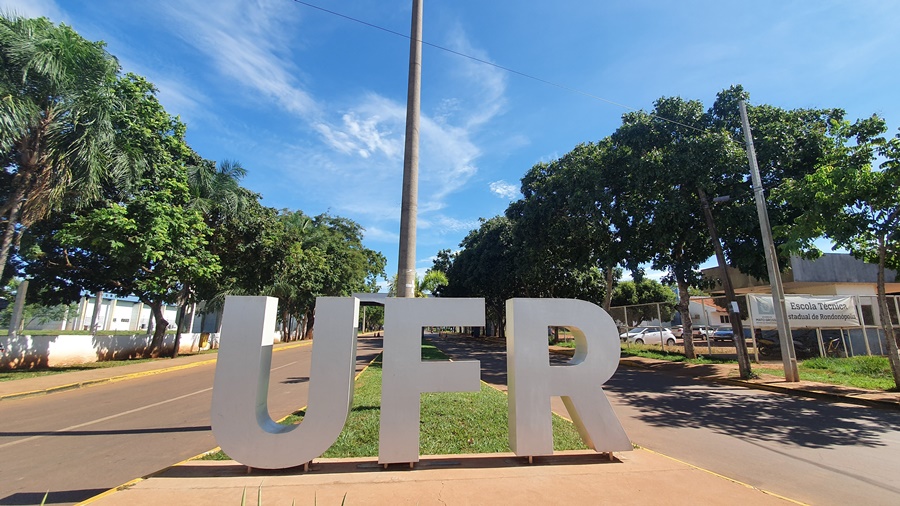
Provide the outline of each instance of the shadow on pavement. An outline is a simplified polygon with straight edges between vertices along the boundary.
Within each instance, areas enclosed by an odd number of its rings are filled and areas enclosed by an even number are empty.
[[[88,499],[106,491],[108,489],[85,489],[81,490],[51,491],[48,494],[46,491],[36,492],[19,492],[0,499],[0,505],[37,505],[41,503],[47,493],[47,498],[44,504],[77,503]]]
[[[167,427],[151,428],[108,430],[84,431],[71,430],[69,431],[45,431],[23,432],[0,432],[0,437],[32,437],[39,436],[43,437],[50,436],[86,436],[109,435],[157,434],[191,432],[202,432],[211,431],[211,426],[193,426],[189,427]]]
[[[622,401],[639,410],[638,419],[658,427],[702,428],[751,441],[786,442],[809,448],[825,448],[837,446],[854,446],[881,447],[886,445],[879,440],[884,427],[900,427],[900,413],[837,403],[819,401],[748,389],[743,387],[717,385],[692,379],[715,375],[714,365],[692,366],[688,372],[683,366],[674,363],[657,365],[651,370],[621,367],[603,387],[606,392],[620,394]],[[481,361],[482,379],[491,384],[506,385],[506,351],[502,342],[482,339],[465,338],[443,339],[431,337],[429,341],[454,359],[476,359]],[[563,365],[569,358],[550,353],[550,362]]]
[[[243,477],[248,475],[263,476],[287,476],[307,474],[339,474],[369,472],[379,472],[386,469],[374,457],[369,458],[347,459],[314,462],[306,473],[301,466],[278,470],[251,469],[236,463],[191,462],[172,467],[156,478],[198,478],[221,477]],[[622,463],[617,459],[609,460],[609,456],[589,451],[533,458],[533,464],[527,464],[527,457],[519,457],[509,454],[449,455],[445,457],[425,457],[415,464],[414,470],[421,470],[438,468],[481,469],[511,468],[533,466],[617,464]],[[408,464],[389,464],[387,471],[410,470]]]
[[[658,376],[660,372],[620,368],[614,377],[604,386],[604,390],[620,394],[625,402],[641,411],[637,418],[652,425],[661,427],[704,428],[724,434],[755,441],[787,442],[810,448],[824,448],[843,445],[884,446],[879,440],[882,427],[900,425],[900,413],[835,403],[828,403],[771,393],[763,393],[736,386],[731,387],[697,383],[687,379],[668,377],[662,381]]]

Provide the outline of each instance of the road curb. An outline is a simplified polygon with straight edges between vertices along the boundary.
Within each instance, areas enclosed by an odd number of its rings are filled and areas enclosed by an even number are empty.
[[[0,402],[4,401],[44,395],[103,384],[122,381],[183,370],[210,364],[216,362],[217,358],[211,359],[157,369],[83,381],[56,386],[43,389],[0,395]],[[277,352],[291,349],[310,344],[313,341],[302,341],[298,343],[290,344],[273,349],[273,352]]]

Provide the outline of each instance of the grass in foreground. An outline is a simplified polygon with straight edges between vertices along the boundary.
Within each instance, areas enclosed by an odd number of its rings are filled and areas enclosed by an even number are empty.
[[[420,431],[420,455],[509,452],[507,395],[483,383],[480,392],[442,393],[423,394],[421,398]],[[382,366],[379,358],[356,380],[352,410],[345,426],[337,440],[322,458],[373,457],[378,455],[378,443]],[[572,423],[558,416],[553,415],[554,450],[587,449]],[[446,356],[432,346],[423,344],[423,360],[445,360]],[[301,410],[280,422],[284,424],[300,423],[305,413]],[[228,456],[220,451],[203,457],[202,460],[228,460]]]
[[[896,390],[891,372],[888,358],[877,356],[856,356],[847,358],[815,358],[802,361],[798,363],[801,380],[818,382],[876,390]],[[753,368],[757,372],[783,377],[784,373],[783,368]]]

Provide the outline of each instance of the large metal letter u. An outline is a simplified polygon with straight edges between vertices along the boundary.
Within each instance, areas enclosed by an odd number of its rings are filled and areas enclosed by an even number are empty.
[[[229,456],[247,466],[269,469],[287,468],[304,464],[324,453],[338,437],[346,421],[352,402],[359,302],[357,298],[318,298],[316,302],[316,338],[313,345],[314,360],[311,364],[307,413],[300,425],[278,425],[269,415],[267,401],[277,303],[277,299],[266,297],[228,297],[225,302],[220,349],[218,353],[211,412],[211,426],[218,443]]]

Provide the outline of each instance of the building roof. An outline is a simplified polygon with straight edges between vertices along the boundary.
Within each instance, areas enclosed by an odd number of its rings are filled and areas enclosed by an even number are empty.
[[[864,262],[848,254],[827,253],[814,260],[807,260],[792,255],[788,266],[782,269],[782,280],[785,293],[808,293],[821,291],[824,286],[849,285],[858,285],[862,287],[871,287],[871,293],[874,294],[877,280],[877,265]],[[770,282],[749,276],[729,266],[728,271],[736,293],[770,293]],[[719,295],[724,293],[721,283],[722,274],[718,267],[702,270],[704,277],[713,280],[715,285],[711,293]],[[886,293],[900,293],[900,282],[895,271],[888,269],[885,273]]]

